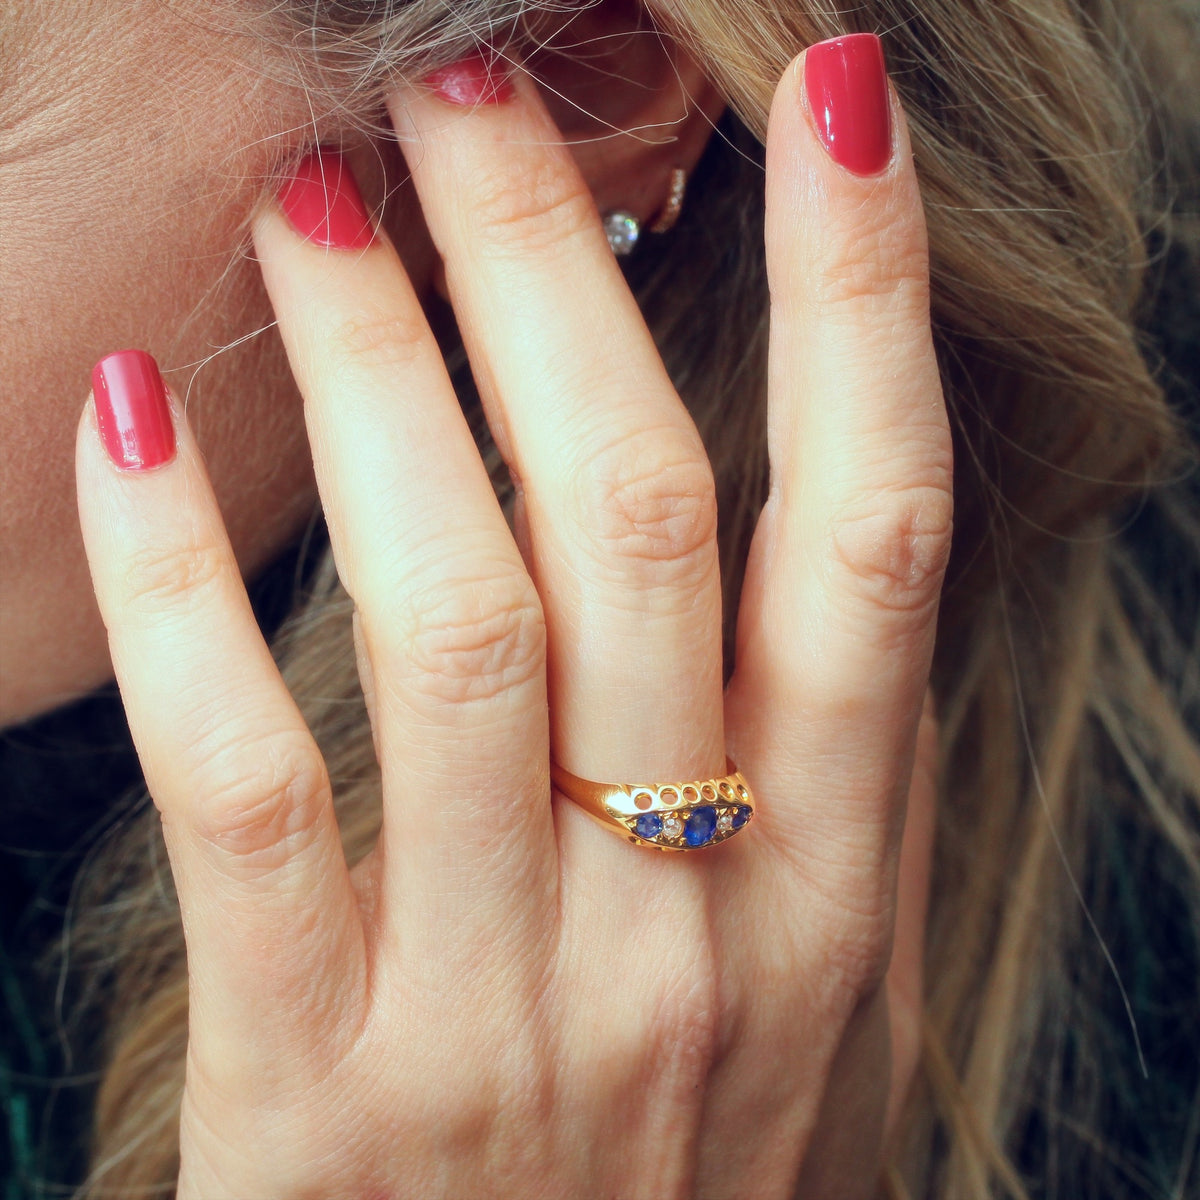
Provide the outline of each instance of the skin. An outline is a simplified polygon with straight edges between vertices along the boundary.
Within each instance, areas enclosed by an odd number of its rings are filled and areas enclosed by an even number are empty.
[[[232,261],[241,222],[278,150],[260,114],[278,111],[281,127],[304,124],[299,99],[257,81],[237,40],[189,27],[165,4],[131,4],[122,17],[96,4],[47,5],[37,22],[15,5],[3,13],[3,132],[0,144],[0,211],[4,212],[5,262],[0,284],[6,334],[0,347],[0,496],[0,723],[10,723],[69,700],[112,676],[104,632],[91,592],[75,510],[72,457],[73,428],[92,362],[124,344],[151,348],[188,402],[241,561],[249,572],[266,562],[309,512],[314,492],[296,402],[277,343],[261,338],[213,358],[213,351],[270,319],[253,263]],[[98,21],[107,36],[87,39]],[[79,54],[85,40],[97,53]],[[163,73],[163,58],[179,67]]]
[[[937,732],[925,689],[950,526],[950,443],[930,335],[924,223],[902,113],[893,95],[894,156],[882,175],[865,181],[837,167],[817,140],[801,97],[802,60],[780,80],[768,144],[768,254],[772,283],[771,448],[775,486],[755,540],[739,620],[738,670],[723,696],[708,464],[609,253],[595,216],[670,161],[695,162],[706,124],[689,122],[673,147],[576,148],[524,76],[513,103],[466,114],[411,88],[388,97],[412,179],[393,243],[343,255],[303,242],[260,188],[292,126],[285,93],[270,96],[271,128],[229,168],[230,131],[265,108],[236,84],[186,134],[126,55],[108,74],[108,123],[93,120],[72,152],[26,122],[30,157],[5,159],[3,199],[19,199],[16,299],[33,335],[4,347],[33,388],[2,408],[19,453],[6,456],[5,562],[17,569],[4,614],[28,645],[8,713],[34,712],[115,672],[170,851],[188,941],[191,1011],[179,1197],[285,1195],[867,1196],[914,1063]],[[309,511],[313,461],[340,571],[355,602],[360,661],[385,778],[382,843],[352,874],[344,869],[323,766],[251,620],[241,578],[276,549]],[[204,396],[185,417],[180,374],[168,373],[179,452],[166,467],[122,473],[102,453],[90,401],[77,425],[78,521],[92,581],[78,578],[54,469],[59,419],[75,422],[79,378],[98,354],[124,344],[177,347],[178,363],[196,361],[234,313],[238,329],[264,324],[272,308],[303,400],[311,451],[275,348],[215,360]],[[550,756],[584,777],[697,778],[720,773],[727,749],[753,783],[761,818],[726,847],[685,857],[635,852],[548,788]],[[518,546],[495,506],[441,366],[429,294],[439,257],[499,444],[524,485],[524,534]],[[119,116],[134,130],[150,108],[177,136],[138,152],[135,178],[156,181],[129,221],[129,177],[112,180]],[[46,299],[47,271],[87,260],[90,286],[66,317]],[[254,262],[229,267],[228,249],[253,209]],[[367,147],[349,156],[369,199],[382,183]],[[596,352],[596,320],[611,327],[621,362]],[[47,253],[34,237],[37,212],[56,211]],[[671,76],[718,109],[702,79]],[[223,299],[197,307],[218,278]]]
[[[314,139],[314,114],[304,93],[271,82],[291,67],[212,6],[133,2],[118,5],[46,3],[33,21],[28,5],[0,4],[0,138],[0,210],[4,215],[4,269],[0,274],[0,304],[6,334],[0,347],[0,726],[13,724],[76,698],[113,677],[104,629],[92,592],[77,521],[72,459],[75,417],[92,363],[115,347],[136,346],[151,350],[187,404],[241,568],[252,577],[294,537],[315,510],[316,490],[296,392],[257,267],[247,252],[248,220],[264,184],[281,163]],[[387,153],[318,111],[315,128],[321,138],[345,146],[369,203],[378,208],[389,194],[385,218],[416,287],[429,295],[437,261],[412,192],[398,189],[399,154]],[[164,58],[178,65],[163,73]]]
[[[315,138],[345,147],[369,205],[384,210],[384,223],[436,326],[447,325],[436,292],[440,266],[396,146],[368,140],[335,117],[312,108],[309,96],[275,82],[295,67],[232,18],[245,4],[164,4],[154,0],[30,5],[0,0],[0,158],[0,208],[4,225],[4,264],[0,283],[0,587],[0,728],[82,696],[112,676],[104,629],[92,594],[76,514],[72,459],[73,427],[91,366],[103,354],[128,345],[150,350],[188,408],[239,563],[248,576],[267,564],[308,521],[317,499],[297,392],[279,339],[267,330],[274,316],[246,241],[251,210],[275,170]],[[617,38],[634,18],[620,9],[574,21],[572,39],[606,38],[619,48],[618,60],[594,53],[587,70],[549,54],[540,66],[563,137],[579,140],[578,157],[599,205],[651,215],[661,201],[672,165],[696,162],[723,103],[691,63],[669,63],[648,38]],[[657,130],[659,138],[612,138],[612,127]]]

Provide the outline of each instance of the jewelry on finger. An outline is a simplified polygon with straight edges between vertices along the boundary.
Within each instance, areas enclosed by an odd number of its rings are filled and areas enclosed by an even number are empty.
[[[637,244],[641,231],[641,224],[635,216],[622,210],[616,210],[605,213],[602,220],[611,251],[618,257],[624,257],[630,255]]]
[[[754,796],[733,761],[727,757],[725,776],[704,780],[673,783],[639,784],[610,784],[587,780],[567,772],[555,763],[551,763],[551,779],[559,791],[612,831],[618,832],[632,843],[665,851],[686,851],[723,842],[745,827],[755,814]]]
[[[681,166],[672,169],[667,199],[653,223],[648,226],[648,231],[657,234],[669,232],[675,225],[681,212],[687,183],[687,173]]]

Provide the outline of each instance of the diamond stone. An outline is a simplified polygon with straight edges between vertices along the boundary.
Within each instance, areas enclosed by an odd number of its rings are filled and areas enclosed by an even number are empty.
[[[718,817],[717,826],[718,831],[722,833],[727,833],[731,831],[733,827],[733,815],[729,812],[724,812]]]
[[[633,251],[640,234],[640,224],[634,216],[622,211],[616,211],[604,215],[604,227],[612,252],[619,257],[627,256]]]
[[[662,829],[663,835],[670,838],[674,838],[679,836],[683,829],[683,824],[679,817],[670,814],[663,822]]]

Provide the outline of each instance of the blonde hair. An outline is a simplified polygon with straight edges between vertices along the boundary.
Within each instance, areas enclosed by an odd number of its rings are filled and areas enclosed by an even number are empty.
[[[842,5],[789,0],[665,0],[654,16],[726,92],[731,108],[694,178],[681,224],[630,263],[630,279],[674,380],[709,446],[721,496],[721,544],[730,615],[766,477],[764,423],[767,299],[762,244],[762,144],[771,94],[784,66],[802,46],[843,31],[878,31],[910,122],[931,237],[934,330],[957,445],[956,527],[932,677],[942,716],[940,810],[930,929],[922,1068],[880,1188],[890,1196],[1027,1197],[1017,1155],[1081,1171],[1080,1147],[1097,1152],[1071,1194],[1109,1194],[1129,1164],[1102,1143],[1107,1095],[1090,1077],[1104,1017],[1082,987],[1117,994],[1088,912],[1100,917],[1115,844],[1152,848],[1191,937],[1200,911],[1200,752],[1171,673],[1188,653],[1135,555],[1116,535],[1132,504],[1188,467],[1187,437],[1146,363],[1136,330],[1145,302],[1149,235],[1198,244],[1197,229],[1173,205],[1172,161],[1200,161],[1196,26],[1182,0],[860,0]],[[79,912],[74,952],[103,964],[109,1054],[96,1111],[92,1173],[79,1196],[172,1194],[188,1012],[182,932],[158,835],[150,807],[104,853],[101,890]],[[291,39],[304,85],[358,118],[372,111],[388,73],[421,73],[530,20],[565,21],[576,5],[540,0],[282,1],[249,18],[280,45]],[[276,643],[277,658],[329,762],[349,859],[365,854],[379,828],[378,772],[354,666],[349,605],[327,557]],[[1200,529],[1185,505],[1160,488],[1153,503],[1178,552],[1200,562]],[[1120,1059],[1136,1062],[1132,1032],[1118,1031]],[[457,374],[470,407],[470,381],[460,356]],[[1189,1170],[1181,1139],[1175,1168]]]

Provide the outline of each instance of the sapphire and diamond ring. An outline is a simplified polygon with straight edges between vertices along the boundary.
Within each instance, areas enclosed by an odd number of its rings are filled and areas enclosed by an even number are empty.
[[[751,791],[732,760],[727,758],[724,777],[678,783],[642,784],[606,784],[583,779],[552,763],[552,782],[566,796],[607,827],[635,844],[665,851],[684,851],[712,845],[725,841],[747,825],[754,815],[754,801]]]

